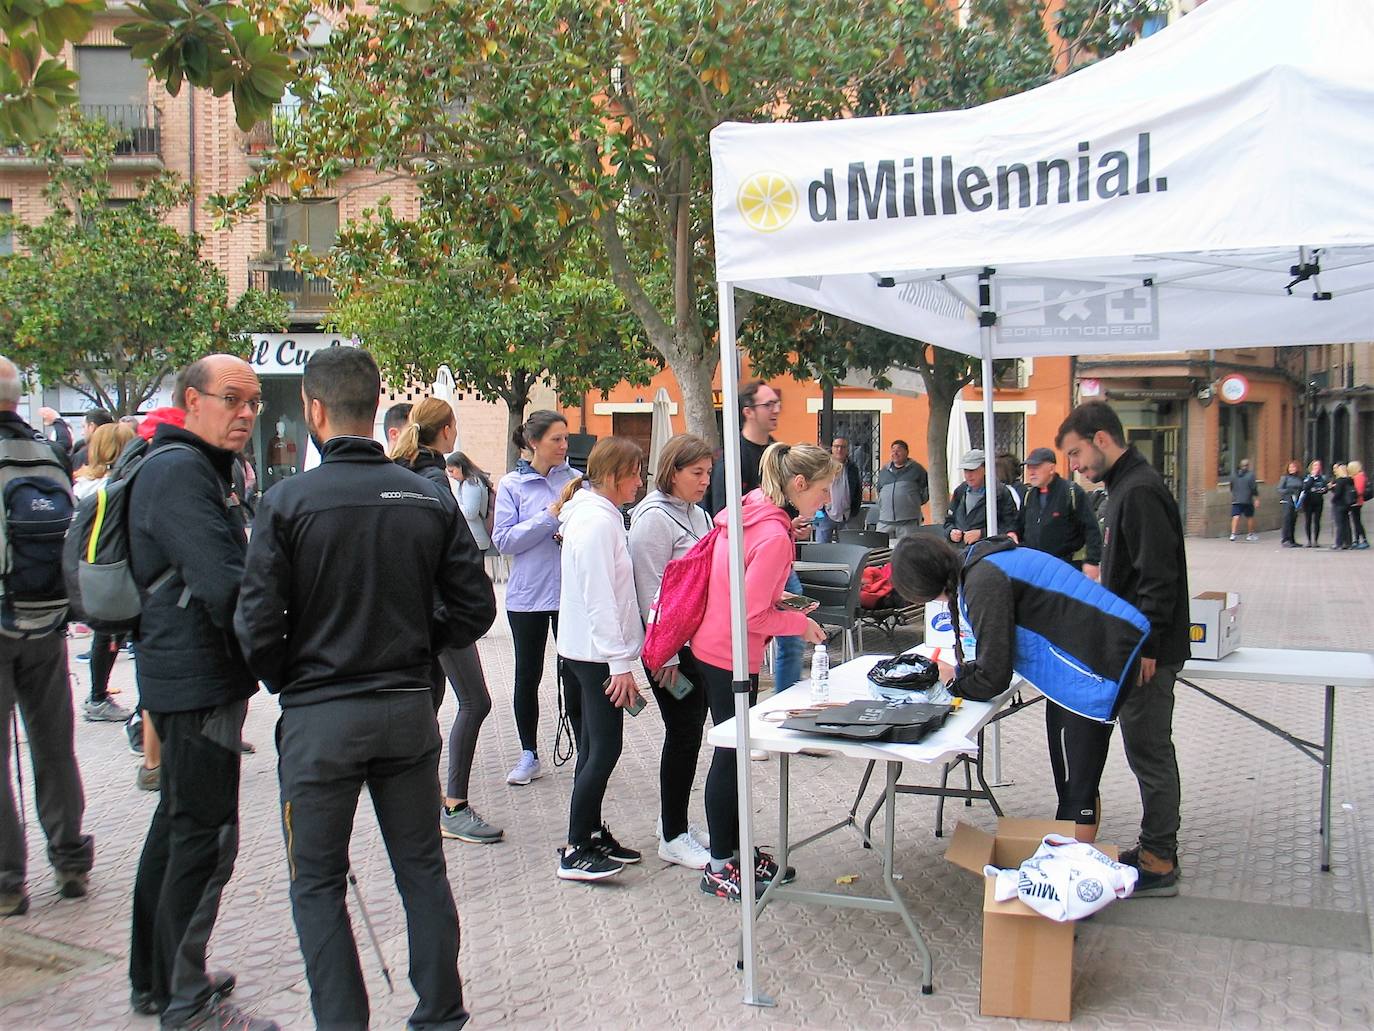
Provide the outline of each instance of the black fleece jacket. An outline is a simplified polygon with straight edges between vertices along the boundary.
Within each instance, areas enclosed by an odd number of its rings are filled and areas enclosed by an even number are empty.
[[[1098,566],[1101,560],[1102,540],[1096,517],[1083,489],[1059,475],[1054,475],[1045,494],[1033,485],[1026,486],[1020,511],[1021,541],[1023,545],[1048,553],[1067,562],[1081,548],[1085,548],[1085,564]]]
[[[233,452],[210,445],[194,433],[166,423],[158,427],[129,496],[130,560],[134,580],[145,589],[171,566],[177,572],[173,580],[145,599],[138,630],[136,674],[141,706],[154,712],[179,712],[207,708],[251,696],[258,689],[234,638],[233,615],[244,570],[246,543],[242,509],[232,487]],[[192,445],[200,454],[177,448],[158,453],[169,441]],[[178,602],[187,587],[191,595],[184,608]]]
[[[371,439],[347,436],[326,441],[320,466],[278,484],[264,496],[258,510],[235,627],[251,668],[286,706],[312,704],[346,696],[389,690],[431,690],[430,661],[437,647],[470,645],[490,628],[496,613],[494,593],[465,520],[434,484],[387,459],[380,445]],[[441,628],[431,625],[436,590],[444,606],[446,622]]]
[[[1141,657],[1152,658],[1165,665],[1180,665],[1189,658],[1189,596],[1184,539],[1178,506],[1158,473],[1134,447],[1129,447],[1106,473],[1103,481],[1108,491],[1100,575],[1101,584],[1136,607],[1151,622],[1151,632],[1141,649]]]

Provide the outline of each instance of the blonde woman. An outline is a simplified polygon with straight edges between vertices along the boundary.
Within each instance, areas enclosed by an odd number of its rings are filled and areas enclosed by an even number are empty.
[[[580,705],[572,706],[578,755],[571,798],[567,847],[561,850],[557,876],[565,880],[596,881],[616,876],[626,864],[639,862],[643,854],[618,842],[602,818],[602,802],[623,747],[623,709],[642,704],[633,672],[639,663],[644,637],[622,508],[634,500],[642,481],[643,454],[637,444],[622,437],[600,439],[589,455],[584,490],[581,477],[566,485],[556,506],[561,535],[558,654],[563,661],[567,690],[577,694]]]
[[[744,497],[742,512],[748,651],[752,703],[767,638],[796,635],[813,644],[825,641],[824,630],[805,613],[779,607],[795,553],[788,505],[807,521],[829,500],[829,486],[842,467],[829,452],[815,446],[774,443],[765,450],[760,463],[761,487]],[[717,538],[703,620],[690,646],[698,665],[714,724],[719,724],[734,716],[728,542],[724,535]],[[742,895],[738,832],[737,786],[734,749],[716,748],[708,776],[705,795],[711,857],[699,884],[702,893],[738,901]],[[756,888],[760,892],[779,872],[777,863],[765,851],[755,850]],[[726,525],[727,513],[724,509],[716,517],[716,525]],[[794,875],[790,869],[783,874],[784,882]]]
[[[491,708],[491,700],[477,648],[476,643],[463,648],[444,648],[437,654],[431,671],[436,712],[443,700],[445,678],[452,687],[459,707],[449,735],[447,783],[439,820],[442,837],[474,844],[496,843],[502,839],[504,830],[487,822],[469,803],[470,778],[480,729]],[[444,454],[453,448],[457,435],[455,414],[448,402],[430,396],[414,406],[389,455],[396,462],[429,479],[440,487],[444,498],[458,504],[450,489]]]
[[[1352,548],[1356,550],[1365,550],[1370,547],[1362,519],[1362,509],[1365,502],[1368,488],[1368,477],[1359,461],[1353,460],[1347,463],[1347,470],[1352,479],[1354,490],[1354,498],[1350,512],[1352,531]]]
[[[1335,542],[1330,550],[1351,550],[1351,521],[1350,517],[1355,495],[1354,484],[1346,464],[1337,463],[1333,468],[1333,475],[1328,492],[1331,499],[1333,524],[1335,535]]]
[[[91,677],[90,696],[83,706],[83,718],[90,722],[126,722],[132,714],[109,698],[109,679],[119,651],[125,643],[123,637],[95,631],[88,654]],[[125,424],[113,423],[98,426],[92,433],[85,448],[86,462],[76,473],[74,479],[74,492],[78,500],[89,496],[108,483],[110,471],[127,443],[135,438],[134,430]]]

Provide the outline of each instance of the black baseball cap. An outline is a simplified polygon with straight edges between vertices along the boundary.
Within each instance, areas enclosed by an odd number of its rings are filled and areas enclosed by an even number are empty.
[[[1038,465],[1044,463],[1057,464],[1057,457],[1054,451],[1047,447],[1038,447],[1031,451],[1023,464],[1024,466]]]

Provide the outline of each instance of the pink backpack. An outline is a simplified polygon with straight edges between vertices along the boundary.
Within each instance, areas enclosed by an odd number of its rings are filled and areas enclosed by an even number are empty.
[[[643,661],[651,672],[655,673],[684,647],[700,626],[706,606],[716,539],[724,534],[724,528],[716,526],[694,545],[688,553],[666,564],[657,597],[650,609],[642,655]]]

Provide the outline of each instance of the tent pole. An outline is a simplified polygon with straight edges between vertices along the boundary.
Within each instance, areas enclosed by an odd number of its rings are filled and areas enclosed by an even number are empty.
[[[996,270],[985,267],[979,275],[978,295],[981,355],[981,380],[983,400],[984,448],[986,463],[986,489],[985,503],[988,537],[998,534],[997,513],[998,486],[996,464],[995,418],[993,389],[993,331],[997,318],[992,302],[991,281]],[[987,738],[993,783],[999,785],[1003,784],[1000,741],[1000,721],[993,724],[991,737]]]
[[[755,917],[754,895],[755,873],[752,837],[752,769],[748,729],[750,680],[748,668],[747,624],[744,579],[744,554],[741,505],[740,415],[738,403],[739,378],[733,283],[722,281],[719,285],[719,325],[722,392],[728,552],[731,593],[731,629],[736,731],[736,751],[741,887],[741,963],[744,976],[743,1005],[774,1006],[774,1001],[758,991],[756,980]]]

